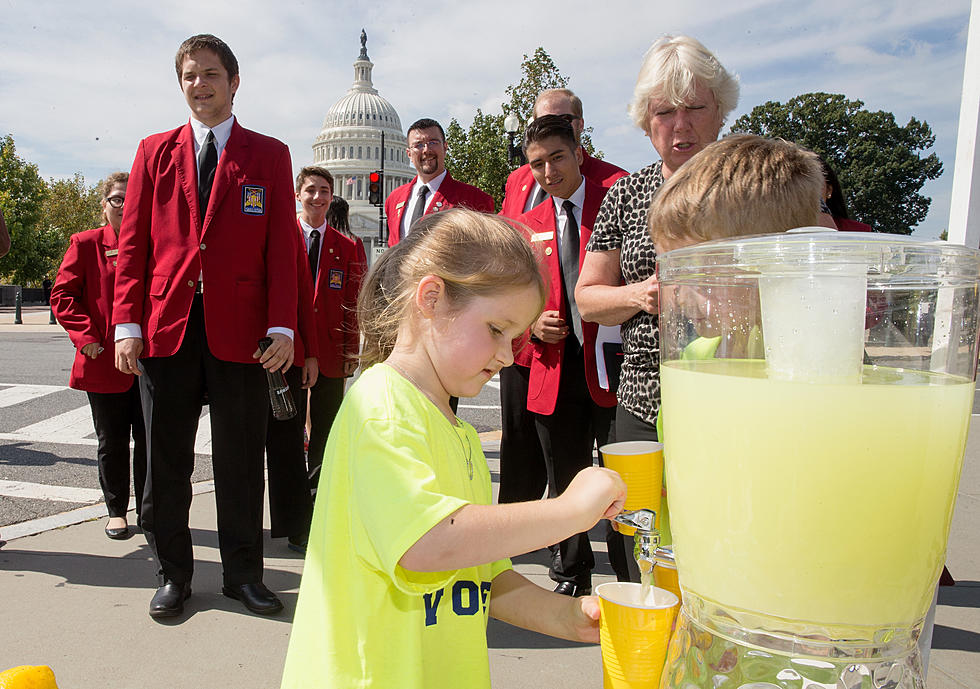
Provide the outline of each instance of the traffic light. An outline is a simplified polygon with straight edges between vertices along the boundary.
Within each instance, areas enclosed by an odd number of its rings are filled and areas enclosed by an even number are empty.
[[[368,197],[369,202],[375,206],[381,206],[383,202],[382,187],[383,189],[383,173],[380,171],[374,171],[369,174]]]

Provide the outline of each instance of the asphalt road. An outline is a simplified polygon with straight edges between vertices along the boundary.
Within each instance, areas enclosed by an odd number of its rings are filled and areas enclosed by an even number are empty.
[[[75,350],[66,335],[53,327],[49,331],[0,332],[0,527],[64,512],[101,501],[96,462],[97,444],[85,393],[66,387]],[[477,398],[460,400],[459,416],[475,426],[479,432],[499,430],[499,382],[494,378]],[[205,409],[198,435],[198,453],[193,482],[211,479],[208,426]]]

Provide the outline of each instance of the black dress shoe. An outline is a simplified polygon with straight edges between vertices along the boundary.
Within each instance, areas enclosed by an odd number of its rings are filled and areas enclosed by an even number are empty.
[[[292,551],[305,555],[307,551],[308,541],[308,537],[302,536],[297,537],[289,536],[287,543],[287,548]]]
[[[127,540],[134,534],[128,525],[121,528],[113,528],[105,527],[105,533],[108,538],[115,540]]]
[[[586,596],[591,594],[591,586],[579,585],[568,581],[558,583],[554,591],[559,594],[574,597],[579,597]]]
[[[184,603],[189,597],[191,593],[190,583],[178,583],[169,581],[158,589],[151,600],[149,611],[149,615],[154,618],[176,617],[183,613]]]
[[[235,585],[224,585],[222,591],[225,596],[241,601],[253,613],[264,615],[271,615],[282,611],[283,605],[276,595],[272,592],[261,582]]]

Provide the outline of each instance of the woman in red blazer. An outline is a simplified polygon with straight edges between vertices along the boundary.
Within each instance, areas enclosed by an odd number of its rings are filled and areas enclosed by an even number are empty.
[[[138,385],[133,375],[121,373],[115,366],[113,331],[110,327],[113,301],[117,247],[117,234],[121,221],[129,173],[119,172],[111,175],[103,182],[101,203],[106,226],[73,234],[51,293],[51,307],[60,324],[64,327],[77,350],[69,381],[70,387],[87,391],[98,441],[98,461],[99,477],[109,516],[105,531],[110,539],[127,539],[133,534],[127,523],[130,473],[129,439],[131,434],[134,442],[133,471],[137,517],[139,516],[146,473],[146,451],[144,425]]]

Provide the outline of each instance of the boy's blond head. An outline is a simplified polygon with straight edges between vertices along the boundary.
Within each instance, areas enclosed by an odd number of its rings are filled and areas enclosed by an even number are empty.
[[[814,153],[781,139],[769,139],[754,135],[741,134],[729,136],[711,144],[681,167],[655,194],[648,215],[648,229],[657,247],[672,247],[737,236],[779,232],[817,224],[824,181],[819,159]]]

